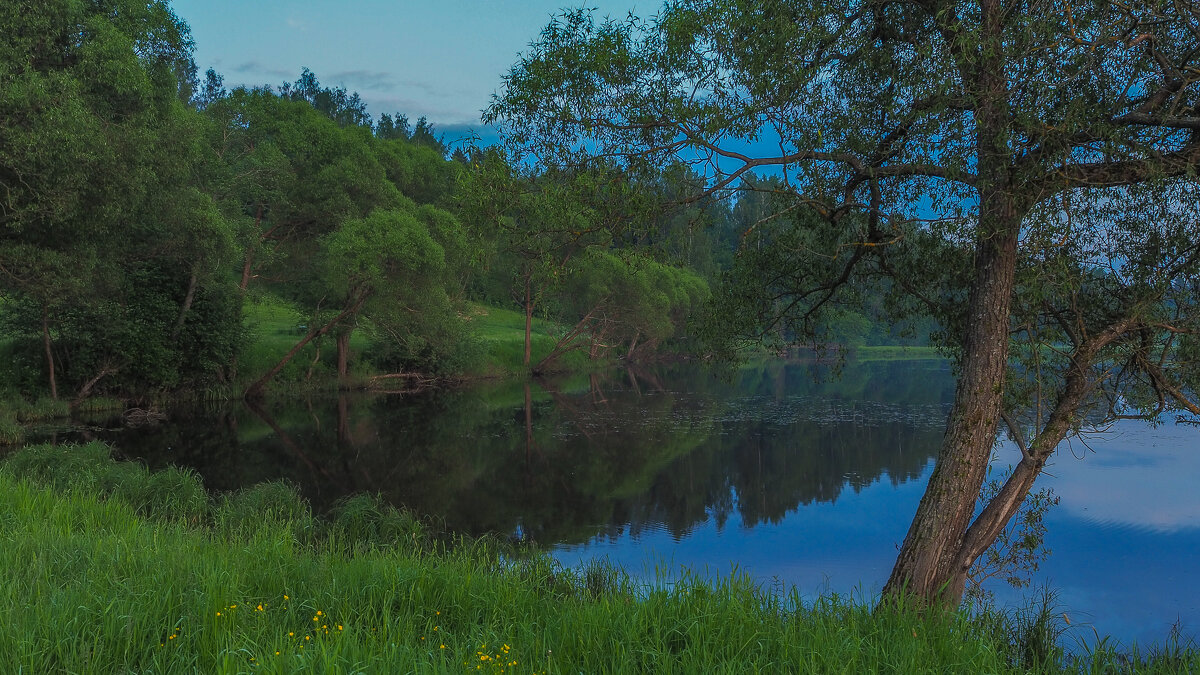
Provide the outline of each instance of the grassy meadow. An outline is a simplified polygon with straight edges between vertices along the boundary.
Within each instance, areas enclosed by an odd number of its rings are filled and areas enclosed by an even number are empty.
[[[211,497],[193,474],[176,470],[150,473],[137,464],[112,462],[106,446],[97,443],[81,446],[32,446],[16,452],[0,466],[0,559],[6,572],[0,586],[0,672],[418,673],[689,673],[1196,672],[1200,654],[1178,648],[1140,654],[1100,649],[1077,659],[1065,657],[1050,613],[1021,618],[998,614],[916,613],[900,608],[872,610],[860,601],[830,597],[811,602],[766,591],[742,576],[712,582],[691,578],[641,584],[603,566],[581,571],[563,569],[545,555],[515,550],[498,541],[458,539],[433,532],[410,515],[363,495],[344,502],[328,516],[317,520],[291,488],[275,482],[233,494]]]

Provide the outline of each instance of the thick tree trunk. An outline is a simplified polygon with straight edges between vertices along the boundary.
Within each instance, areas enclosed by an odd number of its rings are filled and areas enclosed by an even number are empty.
[[[962,370],[936,466],[882,594],[887,598],[904,594],[928,605],[958,606],[963,593],[969,564],[961,554],[1001,420],[1009,347],[1009,329],[1020,226],[1024,210],[1015,188],[1011,152],[1008,147],[1009,110],[1003,39],[1003,9],[999,0],[980,0],[981,27],[978,62],[959,64],[975,95],[977,124],[976,137],[979,218],[976,227],[974,274],[965,317]],[[1020,483],[1026,481],[1029,467],[1021,471]]]
[[[51,342],[48,325],[48,308],[47,304],[43,303],[42,320],[42,329],[43,345],[49,372],[49,383],[52,399],[57,400],[56,367]]]
[[[931,603],[939,601],[951,606],[959,604],[964,588],[967,570],[958,555],[971,519],[994,444],[1002,407],[1008,352],[1009,316],[1014,280],[1017,237],[1015,222],[1009,231],[982,238],[977,247],[975,283],[969,302],[962,371],[936,467],[884,590],[884,596],[905,593]]]

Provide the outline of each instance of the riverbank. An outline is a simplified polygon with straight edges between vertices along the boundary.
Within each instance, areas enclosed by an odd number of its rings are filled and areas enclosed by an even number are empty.
[[[752,672],[1004,672],[1031,668],[1131,672],[1179,672],[1200,667],[1198,652],[1163,650],[1149,656],[1101,651],[1066,662],[1049,616],[1026,622],[997,615],[934,614],[921,617],[906,611],[875,611],[851,600],[828,598],[812,604],[762,591],[747,579],[638,584],[610,570],[566,571],[539,554],[520,554],[499,542],[441,537],[408,515],[367,497],[353,498],[319,520],[289,488],[274,482],[222,497],[210,497],[193,474],[176,470],[149,473],[137,464],[112,462],[104,445],[26,447],[0,467],[0,496],[4,613],[0,668],[7,672],[295,672],[306,668],[321,672]]]

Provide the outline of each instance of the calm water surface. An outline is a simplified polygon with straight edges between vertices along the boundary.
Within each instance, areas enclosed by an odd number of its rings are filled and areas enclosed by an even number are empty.
[[[570,566],[603,557],[639,576],[686,567],[708,574],[746,573],[780,588],[793,585],[810,598],[821,592],[857,593],[869,598],[882,587],[924,488],[953,394],[953,381],[944,362],[932,360],[848,364],[832,381],[828,367],[810,363],[773,363],[718,377],[697,367],[668,368],[532,383],[504,383],[403,396],[361,395],[315,400],[170,411],[169,423],[135,430],[100,421],[86,435],[112,442],[118,455],[159,467],[171,464],[195,468],[211,490],[228,490],[281,477],[296,484],[319,511],[353,492],[372,491],[466,533],[497,532],[538,542]],[[1177,621],[1187,635],[1200,635],[1200,592],[1194,578],[1200,561],[1200,428],[1127,422],[1060,448],[1044,481],[1062,500],[1047,516],[1049,556],[1033,581],[1055,589],[1080,641],[1095,642],[1092,627],[1127,644],[1160,642]],[[990,585],[1002,604],[1019,605],[1030,592]],[[1000,464],[1017,460],[1016,448],[1001,447]]]

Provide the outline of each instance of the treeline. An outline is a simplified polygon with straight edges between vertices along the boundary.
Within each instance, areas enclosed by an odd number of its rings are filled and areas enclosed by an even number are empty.
[[[323,85],[307,68],[293,84],[227,90],[216,71],[198,77],[188,27],[162,2],[54,0],[0,8],[0,342],[9,359],[10,389],[78,400],[101,391],[132,393],[224,386],[258,395],[288,361],[315,339],[336,344],[336,373],[344,378],[353,365],[352,336],[367,335],[367,370],[443,373],[466,370],[482,357],[470,325],[469,302],[522,309],[526,318],[525,364],[545,370],[569,350],[585,350],[590,356],[638,358],[663,348],[700,350],[687,321],[711,300],[710,284],[760,265],[753,248],[739,268],[737,245],[749,233],[766,231],[769,189],[730,203],[711,199],[680,206],[700,177],[682,165],[652,177],[633,177],[609,166],[558,174],[509,163],[499,149],[449,148],[424,117],[412,125],[402,113],[372,117],[357,94]],[[292,306],[307,320],[275,364],[238,361],[247,342],[242,309],[248,298],[267,298]],[[555,319],[564,327],[553,350],[534,361],[528,343],[533,316]],[[860,314],[846,314],[856,340],[875,328]]]

